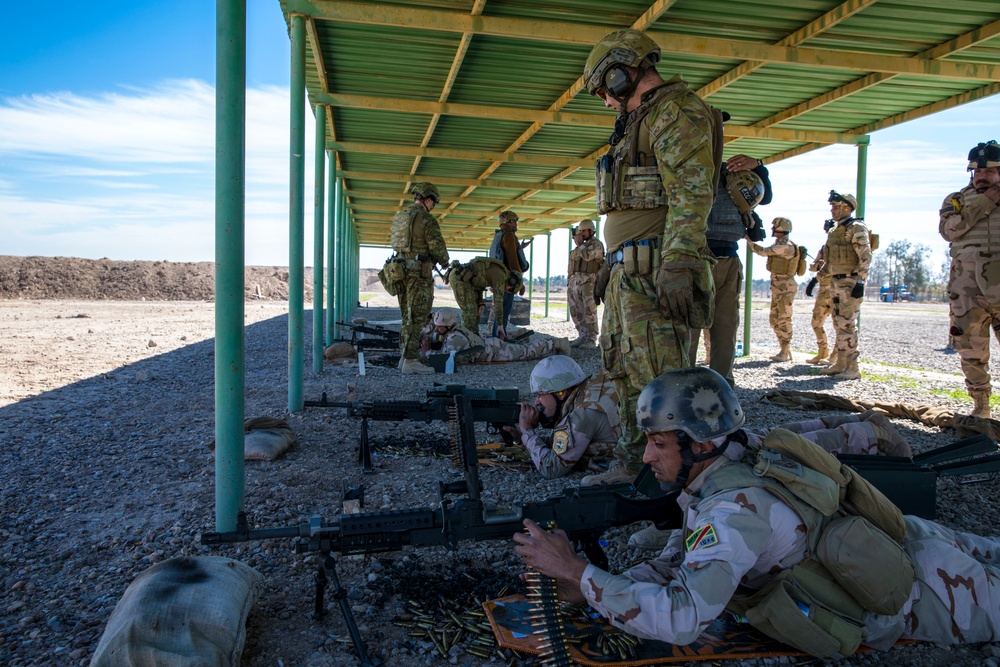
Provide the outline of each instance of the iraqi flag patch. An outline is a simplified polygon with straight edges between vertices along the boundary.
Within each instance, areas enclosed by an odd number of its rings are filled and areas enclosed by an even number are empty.
[[[705,548],[717,545],[719,541],[712,525],[707,524],[694,532],[686,539],[686,550],[690,552],[701,548]]]

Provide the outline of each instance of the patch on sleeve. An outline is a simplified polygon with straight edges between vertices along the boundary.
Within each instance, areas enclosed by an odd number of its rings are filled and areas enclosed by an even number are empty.
[[[707,524],[690,535],[686,541],[686,550],[690,552],[699,549],[717,545],[719,541],[712,525]]]
[[[568,432],[563,430],[558,430],[553,433],[553,437],[552,450],[558,455],[563,455],[568,451],[570,439]]]

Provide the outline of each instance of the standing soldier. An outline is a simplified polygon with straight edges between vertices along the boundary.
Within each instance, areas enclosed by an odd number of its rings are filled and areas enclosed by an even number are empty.
[[[970,150],[968,169],[972,174],[970,184],[959,192],[953,193],[946,198],[940,210],[939,232],[950,244],[951,265],[948,286],[951,335],[954,347],[959,353],[967,389],[974,402],[973,416],[990,418],[991,379],[988,371],[990,352],[990,328],[1000,340],[1000,208],[996,207],[1000,199],[1000,145],[991,140]]]
[[[799,249],[790,239],[792,223],[788,218],[776,217],[772,222],[771,235],[776,239],[775,243],[766,248],[748,239],[748,246],[755,254],[767,257],[766,269],[771,273],[771,305],[769,322],[774,331],[780,346],[779,352],[771,357],[772,361],[782,362],[792,360],[791,348],[793,303],[798,290],[798,285],[795,279],[797,270]]]
[[[597,209],[608,217],[604,227],[610,270],[600,343],[605,373],[614,381],[620,399],[619,414],[624,434],[615,451],[616,460],[606,473],[582,483],[632,481],[641,468],[644,439],[636,427],[635,410],[639,393],[652,379],[667,370],[689,366],[690,329],[711,327],[714,311],[713,257],[706,247],[706,219],[711,208],[722,162],[722,114],[693,93],[678,74],[665,81],[654,68],[660,57],[659,44],[639,30],[625,29],[612,32],[599,41],[587,58],[583,78],[587,90],[619,113],[608,152],[598,160],[596,172]]]
[[[806,295],[811,297],[818,285],[812,314],[811,325],[816,337],[818,351],[816,356],[806,360],[807,364],[824,365],[834,361],[835,354],[832,355],[828,345],[828,340],[824,325],[827,318],[831,315],[833,307],[831,291],[831,285],[832,279],[825,261],[822,247],[808,270],[816,273],[810,280],[806,289]],[[829,227],[825,227],[824,231],[829,231]],[[834,221],[830,220],[826,222],[832,223]]]
[[[504,307],[504,296],[508,287],[516,289],[521,286],[521,273],[509,271],[501,261],[486,257],[478,257],[465,264],[453,261],[445,279],[450,285],[462,314],[462,324],[471,331],[478,333],[480,316],[485,306],[484,293],[487,288],[491,289],[493,300],[493,313],[496,321],[505,321],[507,313]],[[506,340],[505,327],[499,327],[497,331],[500,338]]]
[[[570,254],[569,259],[567,297],[570,314],[578,333],[578,338],[571,343],[572,347],[595,348],[598,334],[597,307],[594,292],[596,276],[604,261],[604,245],[595,235],[595,226],[593,220],[585,219],[577,226],[574,238],[576,246]]]
[[[857,207],[857,199],[852,195],[844,195],[831,191],[829,199],[832,218],[835,224],[831,226],[823,252],[832,277],[831,290],[833,305],[833,319],[836,332],[836,363],[819,372],[841,379],[857,379],[861,377],[858,367],[858,346],[856,320],[864,295],[864,289],[872,254],[868,229],[862,220],[852,217]]]
[[[402,260],[403,278],[398,284],[397,295],[402,321],[400,336],[401,370],[403,374],[434,373],[434,369],[420,362],[421,332],[432,310],[434,284],[433,273],[435,264],[445,267],[449,262],[449,255],[437,221],[430,212],[441,199],[437,188],[429,182],[416,182],[411,186],[410,191],[414,197],[414,203],[394,216],[391,233],[391,243],[397,260]]]
[[[525,256],[523,249],[530,241],[522,243],[518,241],[517,234],[519,217],[514,211],[508,210],[501,213],[498,218],[499,228],[495,233],[489,253],[489,257],[499,260],[506,266],[509,271],[521,274],[529,269],[529,264]],[[494,320],[491,336],[497,337],[501,327],[507,334],[514,333],[508,329],[508,323],[513,307],[515,288],[508,286],[503,293],[502,320],[498,318]],[[523,283],[519,288],[518,293],[523,295],[524,289]],[[498,298],[494,294],[494,301]],[[500,315],[499,311],[494,315]]]

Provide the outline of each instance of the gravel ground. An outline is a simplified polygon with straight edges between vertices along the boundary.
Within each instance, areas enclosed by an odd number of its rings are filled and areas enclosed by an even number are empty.
[[[221,554],[247,562],[266,575],[266,586],[251,615],[242,665],[253,667],[353,665],[344,625],[335,610],[322,622],[311,620],[314,558],[293,554],[288,541],[275,540],[209,550],[199,544],[199,534],[214,527],[214,459],[206,445],[213,439],[213,304],[201,302],[137,302],[0,300],[0,475],[0,665],[87,665],[111,611],[130,582],[153,562],[180,555]],[[343,486],[365,486],[366,510],[432,506],[437,499],[437,482],[459,477],[445,458],[377,455],[375,474],[363,475],[356,461],[357,422],[331,410],[313,409],[287,414],[287,322],[284,302],[253,301],[246,305],[246,415],[287,418],[297,435],[297,444],[277,462],[246,465],[246,505],[256,526],[296,525],[312,514],[333,515]],[[820,416],[811,411],[789,411],[759,400],[771,388],[826,391],[864,399],[940,405],[967,412],[957,355],[944,353],[948,315],[942,305],[866,303],[862,311],[862,380],[839,383],[802,362],[814,352],[809,300],[796,302],[794,362],[775,364],[765,359],[777,349],[767,324],[766,303],[755,304],[751,356],[738,360],[736,378],[751,428]],[[414,591],[459,590],[462,572],[513,584],[520,569],[509,543],[465,544],[454,552],[435,549],[340,559],[338,570],[371,651],[391,665],[485,665],[491,662],[455,648],[447,661],[430,644],[410,639],[391,621]],[[314,375],[307,341],[304,397],[343,399],[352,384],[359,400],[378,398],[420,399],[439,376],[402,376],[395,370],[369,365],[363,378],[355,365],[329,367]],[[949,477],[938,482],[939,521],[958,529],[996,535],[997,481],[963,485]],[[919,643],[882,654],[862,654],[839,663],[847,665],[998,665],[1000,648],[992,644],[949,649]],[[549,483],[527,470],[483,467],[483,500],[500,504],[541,499],[579,481],[581,474]],[[473,386],[516,386],[527,396],[531,363],[460,367],[455,380]],[[439,441],[447,437],[444,425],[378,422],[372,425],[373,442]],[[949,443],[955,434],[911,423],[896,422],[917,451]],[[608,532],[611,569],[625,569],[644,555],[624,546],[635,526]],[[555,318],[532,322],[538,332],[573,337],[570,324]],[[356,313],[372,321],[398,319],[398,309],[371,306]],[[601,361],[595,350],[573,352],[586,371],[597,370]],[[819,662],[776,658],[744,661],[745,665],[815,664]],[[304,331],[312,331],[308,311]]]

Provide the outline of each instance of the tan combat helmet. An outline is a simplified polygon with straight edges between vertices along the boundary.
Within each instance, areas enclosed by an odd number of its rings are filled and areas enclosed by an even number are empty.
[[[830,194],[827,202],[831,204],[836,203],[845,203],[851,207],[852,211],[857,211],[857,200],[855,196],[850,194],[842,195],[831,189]]]
[[[586,220],[582,220],[576,228],[577,232],[590,230],[592,233],[596,231],[595,225],[593,220],[589,219],[584,219]]]
[[[431,182],[416,182],[411,185],[409,192],[419,196],[422,198],[432,198],[436,204],[440,202],[440,195],[438,189]]]
[[[444,308],[434,313],[433,320],[434,326],[442,326],[451,328],[457,326],[458,322],[457,316],[454,309],[450,308]]]
[[[968,170],[971,171],[978,168],[1000,167],[1000,145],[994,140],[980,143],[974,148],[970,150],[968,157],[969,161]]]
[[[615,98],[622,101],[631,97],[637,83],[647,69],[654,67],[660,59],[660,47],[654,40],[641,31],[632,29],[622,29],[610,33],[601,39],[592,49],[587,59],[584,70],[584,82],[589,93],[596,96],[601,88]],[[640,71],[633,79],[623,67],[634,67]]]
[[[772,222],[772,232],[781,232],[790,233],[792,230],[792,222],[790,219],[783,217],[775,217]]]
[[[530,378],[530,389],[536,393],[557,393],[577,385],[586,380],[588,376],[575,360],[565,355],[554,355],[542,359],[533,369]]]
[[[747,214],[755,209],[765,195],[765,186],[760,176],[750,170],[727,173],[726,178],[726,190],[730,198],[741,214]]]

